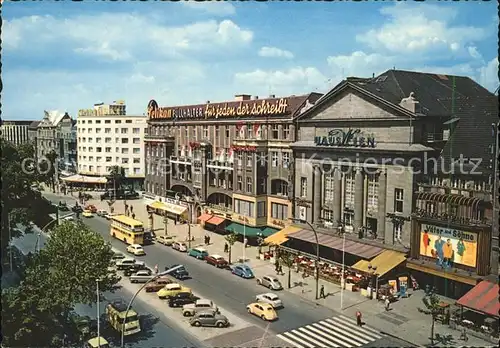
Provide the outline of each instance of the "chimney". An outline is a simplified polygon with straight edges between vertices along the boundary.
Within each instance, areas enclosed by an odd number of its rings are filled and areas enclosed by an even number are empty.
[[[251,95],[247,94],[241,94],[239,95],[235,95],[235,101],[244,101],[251,100]]]
[[[277,97],[273,94],[271,94],[270,96],[269,94],[269,98],[275,98]]]
[[[207,99],[206,104],[210,104],[210,100],[208,100]]]
[[[258,100],[259,98],[260,97],[256,95],[255,97],[254,95],[254,100]]]
[[[375,73],[372,73],[372,78],[376,77],[375,76]]]
[[[399,104],[399,105],[408,110],[414,113],[420,112],[419,111],[419,102],[414,96],[414,92],[411,92],[408,98],[403,98]]]

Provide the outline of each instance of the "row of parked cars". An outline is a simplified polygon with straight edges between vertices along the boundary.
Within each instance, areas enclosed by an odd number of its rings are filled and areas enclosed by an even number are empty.
[[[161,276],[151,281],[151,279],[156,277],[156,274],[141,261],[125,257],[123,254],[117,253],[114,257],[116,261],[116,265],[117,269],[123,271],[124,275],[127,276],[132,283],[147,283],[144,290],[148,293],[155,292],[158,298],[166,300],[170,308],[181,308],[183,316],[190,317],[189,323],[193,326],[209,326],[222,328],[230,325],[229,321],[226,316],[222,315],[218,307],[210,300],[197,298],[193,293],[191,289],[180,284],[178,280],[189,279],[189,274],[184,265],[173,271],[167,276]],[[173,268],[180,265],[165,266],[165,270]]]

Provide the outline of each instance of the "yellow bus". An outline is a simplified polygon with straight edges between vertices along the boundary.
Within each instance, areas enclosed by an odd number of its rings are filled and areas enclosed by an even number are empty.
[[[128,244],[137,244],[144,245],[144,228],[142,222],[131,218],[125,215],[115,215],[111,217],[111,222],[110,233],[113,237],[118,239]]]
[[[133,309],[129,309],[128,313],[126,312],[127,305],[121,300],[116,300],[109,303],[106,307],[106,315],[107,319],[110,324],[117,332],[122,332],[124,328],[124,336],[135,334],[141,331],[138,315]],[[125,313],[127,313],[127,316],[125,320]]]

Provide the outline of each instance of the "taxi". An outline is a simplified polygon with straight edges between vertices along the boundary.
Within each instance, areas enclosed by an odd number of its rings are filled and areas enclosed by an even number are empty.
[[[160,299],[165,299],[176,295],[179,293],[190,293],[192,292],[190,288],[185,287],[177,283],[173,283],[165,285],[161,290],[160,289],[157,293],[157,294]]]
[[[142,246],[138,244],[132,244],[128,246],[127,247],[126,251],[136,256],[141,256],[146,254]]]
[[[93,216],[93,214],[91,210],[85,210],[82,212],[82,216],[88,218],[94,217]]]
[[[248,313],[252,314],[259,317],[263,320],[268,321],[273,321],[277,319],[278,319],[278,315],[273,306],[267,303],[260,302],[256,302],[248,305],[247,304],[247,309]]]

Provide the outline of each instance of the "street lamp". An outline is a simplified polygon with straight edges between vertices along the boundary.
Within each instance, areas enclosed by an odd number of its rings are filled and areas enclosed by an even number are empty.
[[[148,284],[153,281],[160,277],[168,274],[174,271],[183,267],[182,265],[178,265],[176,266],[171,268],[162,272],[161,272],[150,279],[139,288],[132,298],[128,304],[123,321],[122,325],[121,336],[121,346],[119,347],[123,348],[124,346],[124,338],[125,326],[128,314],[133,302],[142,289]]]
[[[296,218],[291,218],[292,221],[307,224],[312,230],[315,236],[316,244],[316,251],[315,272],[316,270],[315,278],[316,282],[315,291],[315,295],[316,299],[319,299],[319,265],[320,259],[319,246],[319,242],[317,232],[311,223],[308,222],[308,221]]]
[[[187,199],[185,195],[183,195],[181,200],[180,198],[179,201],[186,203],[188,211],[188,222],[187,220],[188,228],[188,248],[191,248],[191,221],[192,215],[190,202]]]

